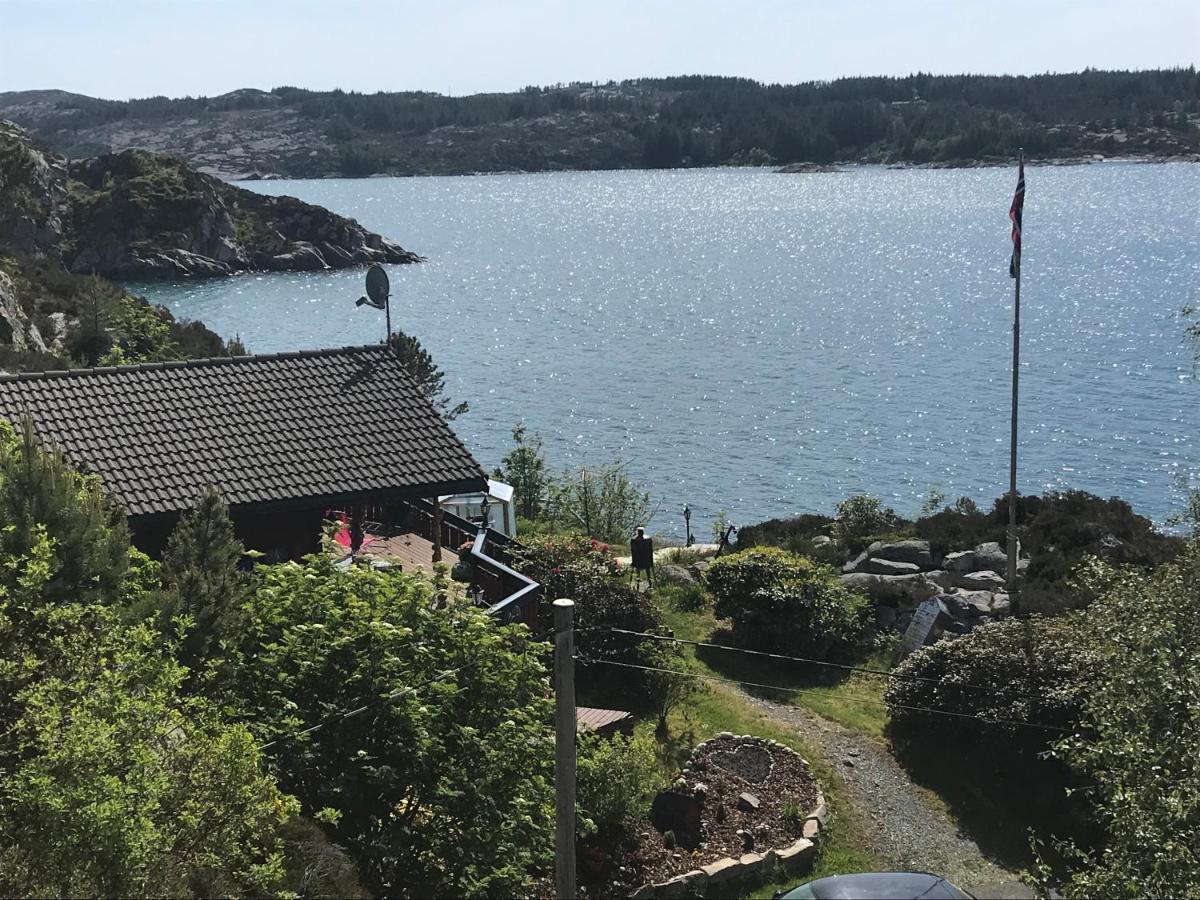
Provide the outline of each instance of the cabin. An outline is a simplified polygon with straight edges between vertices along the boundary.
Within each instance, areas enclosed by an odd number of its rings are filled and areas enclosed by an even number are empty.
[[[153,557],[159,557],[175,524],[205,486],[214,485],[226,499],[239,540],[271,561],[294,559],[321,549],[327,519],[353,519],[374,556],[403,567],[430,570],[435,562],[457,563],[460,551],[474,566],[473,596],[502,618],[532,621],[539,587],[507,566],[507,535],[442,510],[440,498],[488,491],[486,473],[384,344],[356,347],[0,376],[0,415],[16,424],[29,413],[41,443],[58,447],[76,468],[96,475],[126,511],[134,544]],[[396,546],[394,558],[385,553],[389,542]]]

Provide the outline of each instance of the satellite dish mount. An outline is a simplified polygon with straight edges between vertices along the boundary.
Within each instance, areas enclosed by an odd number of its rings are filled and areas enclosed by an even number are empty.
[[[375,264],[370,266],[366,274],[366,295],[359,298],[356,302],[357,306],[368,305],[385,311],[386,323],[387,341],[390,342],[391,331],[390,316],[390,286],[387,274],[382,266]]]

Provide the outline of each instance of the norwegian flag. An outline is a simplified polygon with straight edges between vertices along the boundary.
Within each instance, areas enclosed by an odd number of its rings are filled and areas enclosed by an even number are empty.
[[[1025,182],[1023,157],[1019,164],[1019,173],[1017,185],[1009,212],[1009,217],[1012,223],[1012,230],[1011,234],[1013,245],[1012,254],[1010,260],[1010,277],[1017,279],[1021,261],[1022,218],[1025,195]]]

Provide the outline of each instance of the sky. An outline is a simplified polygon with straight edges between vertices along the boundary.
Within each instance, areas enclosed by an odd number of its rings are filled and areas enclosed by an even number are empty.
[[[214,95],[240,88],[291,85],[313,89],[424,90],[457,95],[558,83],[680,74],[740,75],[768,82],[791,83],[867,74],[903,75],[911,72],[1017,74],[1076,71],[1086,67],[1130,69],[1194,65],[1200,62],[1200,4],[1194,0],[919,0],[605,0],[598,2],[425,0],[420,3],[329,0],[0,0],[0,91],[55,88],[114,99],[150,96]]]

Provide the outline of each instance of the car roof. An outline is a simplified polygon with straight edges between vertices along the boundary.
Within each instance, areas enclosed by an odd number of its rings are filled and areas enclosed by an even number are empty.
[[[783,895],[784,899],[810,897],[819,900],[863,900],[868,897],[883,900],[949,900],[953,898],[968,898],[969,896],[941,877],[927,873],[893,872],[889,873],[862,873],[827,877],[810,882]]]

